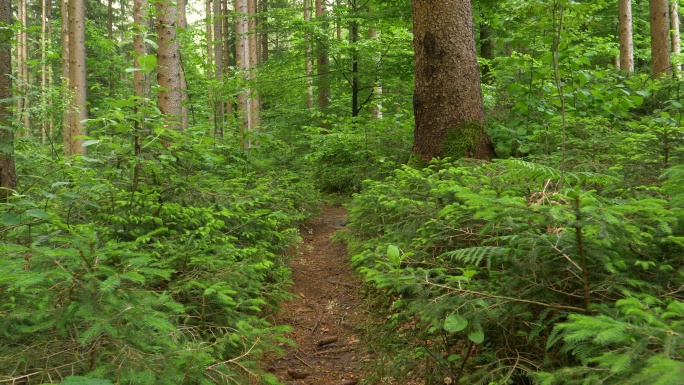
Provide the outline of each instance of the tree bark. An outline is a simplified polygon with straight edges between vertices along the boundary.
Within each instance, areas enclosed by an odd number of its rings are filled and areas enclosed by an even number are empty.
[[[69,0],[69,7],[68,11],[69,27],[69,89],[71,94],[70,113],[70,120],[68,140],[68,145],[65,149],[65,155],[86,154],[86,147],[83,146],[84,139],[76,137],[85,135],[84,122],[87,117],[86,100],[87,85],[86,80],[85,12],[85,0]]]
[[[329,70],[329,60],[327,42],[327,34],[325,31],[327,30],[326,11],[324,0],[315,0],[315,11],[316,21],[322,24],[322,30],[325,32],[321,35],[316,37],[317,43],[317,64],[318,86],[318,107],[322,110],[326,110],[330,104],[330,93]]]
[[[260,26],[260,38],[261,50],[260,62],[264,62],[268,61],[269,57],[269,48],[268,31],[269,27],[268,22],[268,0],[260,0],[260,11],[261,15],[259,24]]]
[[[47,104],[48,70],[47,61],[48,19],[48,10],[51,3],[47,0],[42,0],[41,25],[41,95],[40,99],[41,109],[41,136],[42,142],[45,142],[48,136],[48,125],[49,120],[47,114],[48,109]]]
[[[488,160],[495,156],[494,150],[487,131],[475,45],[471,2],[467,0],[413,0],[412,10],[414,26],[415,76],[414,106],[415,118],[415,127],[412,163],[416,165],[424,164],[436,157],[468,157]]]
[[[20,94],[17,100],[17,110],[18,120],[23,122],[24,126],[24,135],[28,136],[30,132],[29,103],[29,85],[28,62],[28,44],[27,33],[28,29],[27,18],[27,0],[18,0],[17,9],[17,17],[20,23],[20,27],[17,33],[17,88]]]
[[[671,51],[673,55],[673,59],[672,63],[673,73],[675,75],[682,69],[681,62],[679,56],[681,53],[681,46],[680,25],[678,7],[678,0],[674,0],[670,5],[670,20],[671,24],[670,28],[671,32]]]
[[[620,69],[629,72],[634,72],[633,34],[631,0],[619,0],[619,16],[620,46],[619,65]]]
[[[312,76],[313,72],[312,45],[312,37],[310,33],[306,33],[305,40],[306,49],[305,47],[306,72],[307,94],[307,108],[312,109],[314,106],[314,97],[313,80]],[[307,25],[311,22],[311,5],[310,0],[304,0],[304,20]]]
[[[354,117],[358,116],[359,111],[358,102],[360,89],[358,75],[359,70],[358,65],[358,52],[357,45],[359,38],[359,24],[355,17],[354,17],[359,10],[358,4],[357,0],[352,0],[349,2],[353,17],[350,23],[349,34],[351,49],[350,57],[351,61],[351,116]]]
[[[157,48],[158,61],[157,80],[160,87],[158,94],[158,105],[160,110],[166,117],[166,124],[168,128],[178,130],[182,129],[181,116],[181,92],[179,43],[176,37],[176,26],[179,16],[178,5],[168,0],[155,2],[156,12]]]
[[[373,96],[371,102],[370,109],[371,117],[375,119],[382,119],[383,115],[382,108],[382,99],[383,91],[382,84],[376,76],[376,79],[372,82],[371,87],[373,91]],[[370,40],[379,39],[380,35],[372,26],[369,30],[369,36]],[[376,62],[380,60],[380,58],[376,56],[374,59]]]
[[[670,60],[670,52],[671,48],[669,38],[669,30],[670,26],[669,17],[669,9],[668,0],[649,0],[650,23],[651,39],[651,52],[652,72],[654,77],[660,77],[671,73]]]
[[[482,81],[487,84],[489,84],[491,80],[490,71],[491,73],[490,63],[493,58],[493,47],[491,37],[491,28],[487,22],[484,21],[480,23],[480,56],[485,59],[485,63],[482,67],[481,71],[482,75]]]
[[[249,30],[248,19],[249,11],[248,0],[235,0],[235,10],[236,18],[235,22],[236,54],[235,58],[237,69],[247,74],[249,68],[250,58],[249,39],[248,34]],[[239,132],[243,148],[248,148],[252,145],[249,135],[251,125],[250,118],[250,113],[251,109],[248,89],[238,93],[237,99],[238,107],[237,111],[238,117]]]
[[[6,201],[12,190],[16,189],[16,175],[14,159],[13,144],[14,135],[12,131],[10,122],[12,117],[11,106],[12,88],[11,43],[12,37],[8,34],[0,34],[0,200]],[[11,0],[0,0],[0,23],[8,26],[12,24]]]
[[[68,16],[69,0],[61,0],[60,6],[61,8],[61,57],[62,83],[65,91],[63,100],[67,105],[64,109],[62,117],[62,126],[64,154],[69,156],[70,140],[70,129],[71,113],[70,106],[72,95],[68,92],[69,88],[69,21]]]
[[[189,126],[189,111],[188,104],[187,81],[185,75],[185,69],[180,50],[180,48],[178,53],[179,57],[179,74],[180,80],[181,102],[181,127],[186,130]],[[178,27],[183,33],[187,28],[187,17],[186,12],[187,4],[187,0],[178,0]]]

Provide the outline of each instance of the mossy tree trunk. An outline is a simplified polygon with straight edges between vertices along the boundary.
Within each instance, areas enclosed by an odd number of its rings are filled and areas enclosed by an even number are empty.
[[[414,98],[415,128],[413,152],[413,160],[425,163],[436,157],[468,157],[489,160],[496,155],[487,131],[475,45],[471,2],[467,0],[413,0],[415,68],[415,85]]]

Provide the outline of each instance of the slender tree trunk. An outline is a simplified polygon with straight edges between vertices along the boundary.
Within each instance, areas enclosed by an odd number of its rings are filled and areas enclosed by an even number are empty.
[[[255,77],[254,72],[259,64],[259,51],[257,25],[257,0],[248,0],[249,22],[248,21],[249,31],[249,45],[250,49],[249,56],[249,78],[254,79]],[[250,130],[253,131],[260,125],[260,114],[261,108],[260,97],[252,85],[248,90],[250,101],[249,100]]]
[[[373,95],[370,107],[371,117],[375,119],[382,119],[383,115],[382,110],[382,99],[383,91],[382,84],[378,78],[376,77],[375,81],[371,85]],[[371,27],[369,31],[369,36],[370,40],[374,40],[379,39],[379,33],[375,29]],[[377,56],[375,59],[376,61],[380,60]]]
[[[248,0],[235,0],[235,12],[236,16],[235,25],[236,51],[235,61],[237,69],[246,73],[249,69],[250,60],[249,55],[250,51],[249,47],[248,26]],[[243,148],[249,148],[251,145],[249,136],[250,128],[250,108],[248,91],[245,90],[238,93],[237,99],[238,107],[237,111],[238,115],[238,120],[239,132],[242,142]]]
[[[471,0],[414,0],[412,6],[414,27],[415,77],[414,105],[415,119],[415,128],[412,165],[420,165],[435,157],[470,157],[488,160],[494,156],[494,149],[488,136],[475,45]]]
[[[45,142],[48,136],[48,120],[47,111],[48,113],[47,102],[48,74],[47,67],[47,53],[48,11],[50,2],[47,0],[42,0],[41,41],[41,122],[42,120],[41,129],[41,136],[42,142]]]
[[[491,38],[491,28],[487,22],[485,21],[480,23],[480,56],[485,60],[485,64],[483,65],[481,70],[483,82],[487,84],[491,82],[491,76],[490,74],[491,70],[490,63],[493,58],[493,46]]]
[[[260,0],[260,10],[261,14],[260,21],[260,33],[261,51],[260,62],[264,62],[268,61],[269,57],[269,48],[268,31],[269,27],[268,20],[268,0]]]
[[[233,24],[234,20],[234,10],[229,9],[229,4],[233,4],[228,0],[222,0],[222,36],[223,58],[222,62],[224,75],[235,63],[232,59],[235,49],[235,41],[233,36],[234,26]],[[226,97],[222,103],[222,108],[225,124],[226,124],[233,119],[233,101],[231,97]]]
[[[107,0],[107,23],[108,39],[113,42],[113,0]],[[115,73],[114,66],[110,64],[109,70],[110,68],[109,77],[109,93],[112,98],[114,96],[115,88]]]
[[[673,56],[672,66],[674,75],[677,75],[681,69],[681,61],[679,57],[681,53],[681,46],[680,25],[678,7],[678,0],[674,0],[670,5],[670,18],[671,24],[670,28],[671,32],[671,49]]]
[[[212,13],[212,0],[205,0],[205,21],[206,49],[207,59],[206,63],[207,77],[210,82],[213,81],[214,77],[213,46],[214,42],[212,34]],[[209,94],[209,123],[214,129],[214,135],[218,136],[218,130],[216,124],[216,109],[215,105],[216,93],[213,84],[211,82],[208,90]]]
[[[358,116],[359,110],[358,104],[359,92],[360,87],[358,77],[358,52],[357,45],[359,38],[359,23],[353,16],[350,26],[349,34],[351,46],[351,99],[351,116],[354,117]],[[352,0],[350,3],[352,13],[355,17],[359,11],[358,3],[357,0]]]
[[[223,75],[224,61],[223,57],[224,53],[225,36],[223,28],[224,19],[226,16],[222,8],[222,0],[214,0],[213,7],[214,18],[213,31],[213,51],[216,84],[217,87],[222,83]],[[216,131],[220,134],[222,132],[225,125],[225,118],[224,103],[220,99],[218,92],[215,89],[214,93],[213,108],[215,116],[216,126]]]
[[[17,32],[17,87],[20,95],[17,99],[17,113],[19,121],[22,121],[24,126],[24,136],[30,135],[29,102],[29,86],[28,63],[28,44],[27,33],[28,29],[27,18],[27,0],[18,0],[17,13],[17,17],[20,23],[20,28]]]
[[[133,37],[133,44],[136,61],[140,57],[148,54],[148,47],[144,40],[144,31],[148,31],[151,25],[148,15],[149,5],[148,0],[134,0],[133,9],[133,13],[134,23],[141,27],[140,33],[135,33]],[[136,106],[136,111],[140,111],[145,106],[147,98],[149,98],[150,84],[150,74],[142,71],[135,71],[133,75],[134,91],[138,102]],[[139,119],[135,121],[135,126],[133,140],[134,154],[139,156],[142,147],[140,141],[141,131],[146,127],[142,126],[143,119]]]
[[[317,36],[317,64],[318,86],[318,107],[323,111],[327,109],[330,104],[330,93],[329,70],[329,62],[327,42],[327,29],[326,10],[324,0],[315,0],[315,9],[316,21],[321,23],[323,33],[319,36]]]
[[[630,72],[634,72],[633,34],[631,0],[619,0],[619,20],[620,42],[619,68],[625,71]]]
[[[12,96],[12,71],[11,64],[12,60],[11,45],[11,35],[2,33],[0,36],[0,201],[6,201],[12,190],[16,189],[16,176],[13,147],[13,141],[14,137],[10,122],[12,117],[11,106],[10,100]],[[12,25],[11,0],[0,0],[0,24]]]
[[[177,33],[176,24],[179,18],[178,5],[167,0],[163,1],[155,2],[156,14],[157,48],[158,61],[157,80],[160,87],[158,94],[158,105],[160,110],[166,117],[167,127],[178,130],[182,128],[181,117],[182,112],[181,103],[180,60],[179,47],[179,43],[176,37]]]
[[[69,63],[69,34],[69,17],[68,19],[69,0],[61,0],[60,6],[61,10],[62,23],[61,28],[61,58],[62,80],[62,85],[64,89],[63,100],[65,104],[62,119],[63,146],[65,155],[70,155],[71,139],[70,131],[71,117],[71,110],[70,108],[72,96],[70,92],[69,80],[70,74]]]
[[[179,51],[179,69],[181,97],[181,125],[183,129],[187,129],[189,126],[189,111],[188,104],[187,81],[185,75],[185,68],[180,50]],[[183,33],[187,28],[187,17],[186,12],[187,4],[187,0],[178,0],[178,27]]]
[[[69,19],[69,89],[72,97],[70,107],[70,115],[69,138],[68,147],[65,148],[65,155],[86,154],[86,147],[83,146],[84,139],[77,137],[85,135],[84,122],[87,117],[86,100],[87,85],[86,80],[85,12],[85,0],[69,0],[69,7],[68,11]]]
[[[313,81],[312,77],[313,71],[312,46],[313,43],[311,34],[307,33],[305,39],[305,43],[306,47],[305,51],[306,69],[307,97],[307,108],[312,109],[314,106],[314,96]],[[304,0],[304,20],[307,25],[311,22],[311,5],[310,0]]]
[[[651,52],[652,72],[654,77],[659,77],[671,73],[670,60],[670,53],[671,47],[669,39],[669,30],[670,26],[669,17],[669,7],[668,0],[649,0],[650,23],[651,39]]]

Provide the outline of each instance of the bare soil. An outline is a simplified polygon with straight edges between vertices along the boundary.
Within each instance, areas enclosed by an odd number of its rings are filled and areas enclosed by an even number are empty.
[[[286,349],[286,354],[265,364],[265,368],[287,385],[353,385],[362,383],[362,364],[365,359],[366,350],[359,336],[364,322],[363,300],[359,291],[361,284],[350,267],[344,244],[331,242],[330,237],[336,230],[345,227],[347,212],[340,206],[324,206],[320,217],[308,220],[302,228],[304,242],[292,261],[293,283],[291,290],[298,298],[282,304],[282,311],[271,320],[274,324],[291,325],[292,331],[287,337],[295,341],[297,345]]]

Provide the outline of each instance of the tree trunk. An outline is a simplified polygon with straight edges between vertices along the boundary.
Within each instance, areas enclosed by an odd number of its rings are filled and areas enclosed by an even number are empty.
[[[113,0],[107,0],[107,23],[108,39],[113,42]],[[109,83],[109,87],[110,97],[114,97],[115,87],[115,75],[114,66],[110,64]]]
[[[17,99],[17,110],[18,120],[23,122],[24,126],[24,135],[28,136],[30,133],[29,104],[29,85],[28,62],[28,44],[27,33],[28,29],[27,18],[27,0],[18,0],[17,17],[20,23],[20,28],[17,32],[17,88],[20,95]]]
[[[60,4],[61,8],[62,25],[61,26],[61,57],[62,83],[65,90],[63,99],[66,104],[70,105],[72,97],[68,91],[69,87],[69,27],[68,10],[69,0],[61,0]],[[65,106],[62,117],[62,126],[64,154],[69,156],[70,140],[70,131],[71,111],[69,107]]]
[[[491,69],[490,64],[493,59],[493,46],[491,38],[491,28],[487,22],[484,21],[480,23],[480,55],[484,60],[484,64],[481,71],[482,73],[482,79],[484,83],[489,84],[491,81],[491,74],[490,76]]]
[[[651,39],[651,50],[652,72],[654,77],[659,77],[671,73],[670,60],[670,52],[671,48],[669,38],[669,30],[670,26],[669,17],[669,9],[668,0],[649,0],[650,23]]]
[[[258,46],[257,19],[257,0],[248,0],[248,9],[249,15],[248,24],[249,30],[248,34],[249,40],[249,79],[255,79],[254,71],[257,67],[259,63],[258,58],[259,44]],[[250,131],[254,131],[260,124],[260,112],[261,108],[260,103],[260,97],[251,84],[248,89],[249,99],[249,113]]]
[[[84,122],[87,117],[86,102],[87,83],[86,82],[86,57],[85,34],[85,0],[69,0],[69,7],[68,11],[69,27],[69,89],[72,97],[70,105],[70,120],[68,140],[68,145],[65,149],[65,155],[86,154],[86,147],[83,146],[84,139],[76,137],[85,135]]]
[[[41,94],[40,98],[41,110],[41,141],[45,142],[48,136],[48,124],[49,120],[47,114],[48,109],[47,106],[47,89],[48,85],[47,83],[48,79],[47,72],[47,34],[48,30],[47,26],[48,22],[48,11],[50,2],[47,0],[42,0],[41,25]]]
[[[250,59],[249,38],[248,36],[249,28],[248,22],[249,10],[248,0],[235,0],[235,9],[236,19],[235,23],[236,53],[236,68],[246,74],[249,70]],[[238,93],[237,99],[238,107],[237,111],[238,117],[239,132],[241,139],[243,148],[247,148],[251,147],[251,141],[249,134],[251,125],[250,118],[251,107],[248,89]]]
[[[183,129],[187,129],[189,126],[189,113],[188,102],[187,83],[185,75],[185,69],[180,50],[178,51],[179,58],[179,74],[180,80],[181,102],[181,125]],[[187,17],[186,12],[187,4],[187,0],[178,0],[178,23],[177,25],[180,30],[184,32],[187,28]]]
[[[424,164],[436,157],[469,157],[488,160],[495,156],[494,150],[487,131],[475,45],[471,2],[467,0],[413,0],[412,10],[414,26],[415,76],[414,106],[415,118],[415,128],[412,165]]]
[[[349,34],[351,46],[351,55],[350,53],[351,64],[351,116],[354,117],[358,116],[359,110],[358,104],[360,85],[359,87],[358,72],[359,72],[358,65],[358,52],[357,45],[359,38],[359,23],[353,16],[350,26]],[[355,16],[359,10],[357,0],[351,0],[350,3],[352,14]]]
[[[13,148],[13,133],[11,129],[12,112],[11,111],[12,84],[11,51],[12,37],[8,34],[4,33],[0,35],[0,201],[6,201],[12,190],[16,189],[16,175]],[[12,25],[11,0],[0,0],[0,24]]]
[[[322,24],[323,35],[317,36],[317,64],[318,86],[318,107],[322,110],[326,110],[330,104],[330,93],[329,70],[329,61],[327,43],[327,32],[326,10],[324,0],[315,0],[315,11],[316,21]]]
[[[619,68],[625,71],[632,72],[634,71],[633,37],[631,0],[619,0],[619,17],[620,45]]]
[[[373,94],[371,102],[370,109],[371,117],[375,119],[382,119],[383,115],[382,110],[382,101],[383,89],[380,80],[376,77],[375,81],[371,85],[372,90]],[[379,33],[372,26],[369,30],[369,36],[370,40],[379,39]],[[376,68],[377,66],[377,62],[381,59],[377,55],[374,59],[376,62]]]
[[[268,61],[269,57],[269,50],[268,31],[269,27],[268,22],[268,0],[260,0],[260,11],[261,15],[260,20],[260,36],[261,50],[260,62],[264,62]]]
[[[674,75],[677,75],[681,68],[681,61],[679,57],[681,52],[680,29],[680,25],[678,9],[678,0],[674,0],[670,5],[671,37],[671,49],[673,56],[672,66]]]
[[[307,95],[307,108],[312,109],[314,106],[314,95],[312,74],[313,74],[312,44],[312,36],[308,32],[305,37],[305,49],[306,71]],[[311,22],[311,5],[310,0],[304,0],[304,20],[307,25]]]
[[[166,124],[168,128],[178,130],[182,128],[181,117],[181,93],[179,43],[176,37],[176,24],[178,20],[178,5],[167,0],[155,2],[156,12],[157,49],[158,61],[157,80],[160,87],[158,94],[158,106],[160,110],[166,117]]]
[[[148,17],[149,4],[147,0],[134,0],[133,9],[133,13],[134,23],[138,25],[143,30],[133,35],[133,44],[136,60],[140,57],[148,54],[148,47],[144,40],[144,31],[149,30],[150,25],[150,21]],[[145,100],[149,97],[150,85],[150,76],[148,72],[136,71],[133,74],[134,91],[138,101],[135,111],[139,111],[145,104]],[[145,119],[140,119],[135,121],[135,126],[133,138],[134,154],[139,155],[141,151],[140,132],[143,128],[140,123]]]

